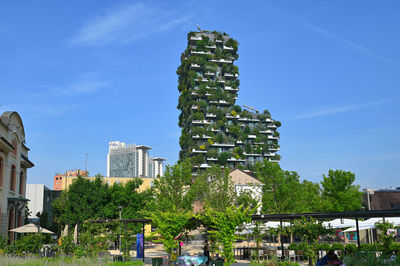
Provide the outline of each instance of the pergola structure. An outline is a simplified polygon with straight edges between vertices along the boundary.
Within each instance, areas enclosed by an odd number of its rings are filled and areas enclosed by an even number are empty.
[[[386,211],[362,211],[346,212],[308,213],[282,214],[263,214],[253,215],[252,218],[253,221],[280,221],[281,227],[283,222],[284,221],[288,221],[305,217],[305,218],[310,217],[321,220],[326,219],[349,218],[354,218],[356,222],[357,242],[358,248],[360,248],[359,219],[362,218],[375,218],[396,217],[400,217],[400,210],[388,210]],[[281,234],[281,241],[282,259],[284,259],[284,248]]]
[[[117,222],[121,222],[126,224],[129,223],[135,223],[133,224],[141,223],[142,225],[143,237],[144,239],[145,233],[145,224],[151,224],[152,222],[152,220],[151,219],[139,218],[137,219],[105,219],[91,220],[88,222],[95,223],[104,223]],[[145,246],[143,242],[143,263],[145,260]]]

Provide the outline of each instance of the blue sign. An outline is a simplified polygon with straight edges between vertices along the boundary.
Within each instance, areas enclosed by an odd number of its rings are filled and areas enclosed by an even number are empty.
[[[142,234],[137,234],[137,258],[143,258],[144,256],[144,235]]]

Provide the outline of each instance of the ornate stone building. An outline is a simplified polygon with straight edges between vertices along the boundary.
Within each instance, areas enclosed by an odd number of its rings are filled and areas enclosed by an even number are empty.
[[[28,153],[29,149],[25,143],[25,132],[21,117],[17,112],[4,112],[0,118],[0,234],[4,236],[8,236],[9,240],[13,240],[15,236],[9,230],[23,225],[24,219],[24,208],[27,200],[25,198],[27,178],[27,169],[35,166],[28,158]]]

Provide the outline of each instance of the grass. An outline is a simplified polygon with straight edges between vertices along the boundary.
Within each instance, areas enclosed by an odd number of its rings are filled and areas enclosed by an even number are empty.
[[[66,257],[46,258],[42,258],[34,256],[17,257],[2,255],[4,256],[0,256],[0,265],[4,266],[7,265],[14,265],[39,266],[46,265],[44,266],[67,265],[117,265],[130,265],[128,266],[144,265],[141,261],[121,262],[108,262],[107,258],[103,259],[103,260],[95,258],[86,258]]]

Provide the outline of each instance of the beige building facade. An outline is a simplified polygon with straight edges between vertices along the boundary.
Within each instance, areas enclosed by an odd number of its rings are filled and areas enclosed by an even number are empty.
[[[9,230],[23,225],[24,217],[24,208],[27,201],[25,197],[26,192],[27,174],[27,170],[35,165],[28,159],[28,153],[29,149],[25,143],[25,132],[21,117],[17,112],[4,112],[0,118],[0,234],[8,237],[11,242],[15,238],[14,233],[9,233]]]

